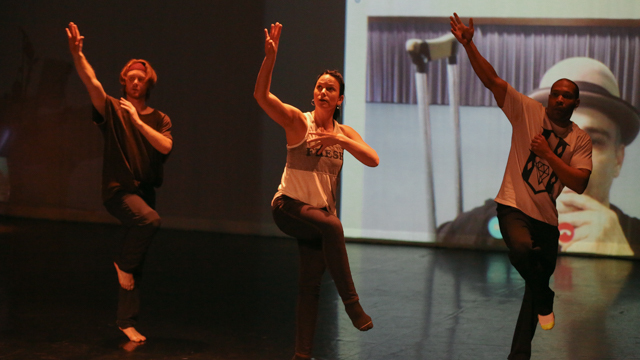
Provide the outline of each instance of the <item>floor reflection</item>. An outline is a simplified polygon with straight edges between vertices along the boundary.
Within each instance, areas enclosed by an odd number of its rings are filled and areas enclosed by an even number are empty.
[[[131,341],[127,341],[121,345],[121,348],[124,350],[128,352],[132,352],[134,351],[140,346],[144,345],[144,342],[137,342]]]
[[[15,229],[0,236],[0,359],[121,359],[290,359],[293,353],[295,300],[297,289],[297,248],[293,240],[161,229],[146,261],[143,307],[138,328],[148,339],[144,344],[130,343],[114,324],[117,282],[111,260],[111,240],[119,229],[109,225],[63,223],[0,217],[0,226]],[[469,359],[505,359],[508,352],[525,284],[503,253],[350,243],[348,247],[352,271],[363,307],[373,318],[375,328],[362,334],[351,325],[329,276],[324,277],[314,355],[318,360]],[[640,350],[639,333],[640,261],[561,256],[553,280],[557,326],[551,331],[535,333],[533,359],[585,360],[600,359],[636,359]]]
[[[155,337],[145,342],[123,341],[120,338],[118,347],[126,352],[142,354],[162,354],[168,356],[192,356],[197,354],[206,353],[209,349],[210,345],[201,341],[176,338],[159,338]]]
[[[507,358],[525,283],[509,262],[506,253],[498,253],[389,247],[351,244],[349,248],[350,256],[359,260],[355,266],[358,270],[356,281],[365,309],[370,309],[376,326],[370,334],[359,334],[348,327],[346,315],[339,312],[340,326],[339,341],[324,341],[322,355],[329,359],[485,359]],[[556,292],[556,327],[549,332],[537,331],[534,346],[533,358],[564,359],[622,359],[639,351],[636,333],[640,328],[638,324],[638,297],[640,293],[640,269],[638,261],[561,256],[551,285]]]

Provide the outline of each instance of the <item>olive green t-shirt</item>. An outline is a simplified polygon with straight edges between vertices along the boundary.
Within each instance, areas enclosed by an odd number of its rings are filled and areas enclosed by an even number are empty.
[[[93,120],[98,126],[103,134],[104,142],[102,184],[102,201],[106,201],[119,191],[134,193],[142,189],[150,189],[161,186],[163,179],[163,165],[168,156],[163,154],[156,150],[134,125],[127,110],[120,107],[119,100],[107,95],[104,118],[94,107]],[[171,131],[172,124],[168,116],[160,111],[154,109],[151,113],[145,115],[139,114],[140,119],[146,124],[166,137],[172,140]]]

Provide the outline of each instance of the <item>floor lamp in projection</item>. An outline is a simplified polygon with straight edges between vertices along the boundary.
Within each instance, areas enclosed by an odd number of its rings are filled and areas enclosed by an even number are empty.
[[[406,42],[406,49],[416,67],[415,81],[419,115],[424,130],[426,157],[426,186],[427,208],[427,241],[434,241],[436,225],[435,212],[435,201],[433,172],[431,127],[429,113],[429,95],[427,79],[427,62],[443,59],[448,59],[447,70],[449,101],[454,126],[455,142],[455,179],[454,183],[456,196],[456,215],[462,213],[461,156],[459,112],[459,87],[457,63],[457,57],[458,43],[453,35],[448,34],[437,38],[427,40],[411,39]]]

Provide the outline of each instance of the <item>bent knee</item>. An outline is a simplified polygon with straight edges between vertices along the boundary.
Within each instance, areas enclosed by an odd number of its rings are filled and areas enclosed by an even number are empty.
[[[140,226],[145,226],[153,228],[158,228],[161,226],[161,222],[162,222],[160,217],[156,211],[152,211],[143,215],[139,223]]]
[[[509,259],[513,265],[519,264],[527,261],[531,256],[534,250],[530,246],[522,245],[512,246],[509,251]]]
[[[327,236],[336,237],[334,236],[343,237],[343,228],[342,224],[339,219],[335,216],[331,216],[326,221],[321,224],[323,225],[319,227],[323,235]]]
[[[309,285],[299,284],[298,290],[298,294],[301,295],[306,295],[319,296],[320,292],[320,284],[314,285]]]

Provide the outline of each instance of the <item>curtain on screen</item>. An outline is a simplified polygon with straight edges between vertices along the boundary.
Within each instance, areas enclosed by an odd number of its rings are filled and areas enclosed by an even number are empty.
[[[640,27],[582,26],[476,25],[474,41],[480,51],[494,67],[499,75],[519,91],[526,94],[537,88],[545,71],[562,59],[580,56],[589,57],[600,61],[609,67],[618,80],[622,98],[639,108],[640,102]],[[369,20],[368,37],[367,102],[416,104],[415,68],[405,50],[405,42],[409,39],[431,39],[450,33],[449,23],[435,23],[413,18],[401,21],[396,18]],[[473,71],[464,51],[460,46],[458,54],[461,87],[460,100],[461,105],[478,106],[496,106],[495,101],[489,91],[485,89]],[[446,73],[446,59],[428,63],[428,81],[431,104],[448,104]]]

